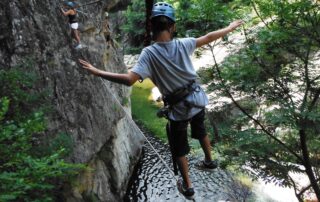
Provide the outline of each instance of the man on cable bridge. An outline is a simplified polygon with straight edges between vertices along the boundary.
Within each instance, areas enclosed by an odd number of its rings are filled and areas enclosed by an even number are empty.
[[[96,68],[86,61],[79,60],[83,67],[93,74],[113,82],[115,82],[131,86],[138,80],[141,82],[146,78],[150,78],[154,84],[158,87],[163,97],[164,102],[168,110],[165,114],[169,121],[167,128],[169,135],[169,141],[172,153],[177,164],[182,177],[177,183],[178,190],[187,198],[192,198],[194,194],[194,190],[188,174],[188,161],[186,157],[190,150],[187,138],[187,127],[190,122],[191,128],[192,138],[198,139],[204,152],[205,156],[204,160],[199,163],[195,166],[201,169],[211,170],[217,167],[217,162],[212,160],[210,141],[204,126],[205,107],[208,103],[208,99],[204,91],[196,81],[197,75],[190,58],[195,49],[202,46],[210,43],[222,37],[231,32],[241,25],[242,21],[238,20],[231,23],[226,27],[216,31],[211,32],[198,38],[190,38],[174,39],[174,34],[176,29],[174,8],[169,4],[164,2],[160,2],[153,5],[151,20],[153,39],[155,43],[143,49],[136,65],[127,73],[120,74],[103,71]]]

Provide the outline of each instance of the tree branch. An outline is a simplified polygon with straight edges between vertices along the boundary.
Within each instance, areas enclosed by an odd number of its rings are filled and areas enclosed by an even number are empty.
[[[293,185],[294,191],[296,196],[299,201],[299,202],[303,202],[303,199],[302,199],[300,194],[298,193],[298,189],[296,184],[294,180],[289,176],[288,177],[289,179]]]
[[[268,69],[266,65],[260,62],[256,55],[252,54],[253,58],[257,63],[258,64],[263,68],[262,70],[268,75],[272,77],[275,82],[276,83],[281,87],[279,89],[277,85],[274,87],[280,90],[278,91],[280,91],[284,93],[286,95],[290,102],[284,103],[285,105],[286,103],[293,112],[294,112],[296,108],[295,109],[295,105],[291,95],[288,93],[289,91],[285,86],[285,85],[281,83],[278,79],[276,79],[272,73],[268,71]],[[248,41],[248,38],[245,27],[244,29],[243,27],[244,31],[244,35],[247,41]],[[298,116],[295,116],[296,120],[298,120],[297,117]],[[280,101],[282,101],[281,99]]]
[[[249,118],[255,122],[262,130],[262,131],[287,150],[294,156],[295,156],[300,163],[302,163],[304,162],[302,158],[290,148],[286,145],[279,139],[277,138],[272,134],[256,119],[252,116],[235,100],[233,96],[228,89],[221,75],[221,70],[220,72],[219,66],[216,61],[216,59],[214,55],[213,50],[214,49],[210,48],[214,61],[215,64],[214,65],[216,68],[218,75],[218,76],[225,91],[231,99],[236,106],[238,108]]]
[[[308,111],[312,111],[311,110],[317,102],[319,98],[320,94],[320,88],[318,88],[315,93],[314,97],[310,104],[308,108]]]
[[[316,178],[314,174],[310,160],[310,155],[308,150],[307,141],[307,135],[305,132],[305,130],[301,129],[300,128],[299,132],[301,148],[302,151],[303,161],[304,159],[303,164],[306,170],[305,171],[308,176],[309,179],[312,187],[318,199],[320,199],[320,187],[318,186]],[[306,123],[302,120],[303,121],[302,126],[302,128],[304,128],[306,127]]]
[[[306,60],[305,58],[304,63],[304,69],[305,75],[304,79],[306,84],[306,87],[303,100],[301,105],[300,110],[302,112],[304,112],[304,108],[305,109],[308,96],[311,85],[310,82],[308,67],[309,61],[308,63],[308,59],[310,54],[311,46],[311,45],[310,42],[307,50]]]
[[[258,11],[254,1],[251,1],[251,2],[253,6],[253,8],[256,14],[263,23],[268,29],[270,29],[269,25],[266,23]]]
[[[298,196],[304,195],[302,194],[305,192],[313,186],[310,184],[309,185],[305,187],[301,190],[300,191],[298,194]],[[317,180],[316,178],[316,182],[319,182],[320,181],[319,177]]]

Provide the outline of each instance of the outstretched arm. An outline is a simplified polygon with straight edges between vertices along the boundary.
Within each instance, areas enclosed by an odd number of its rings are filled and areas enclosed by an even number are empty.
[[[64,16],[72,15],[72,10],[65,11],[62,7],[61,10]]]
[[[101,70],[96,68],[86,61],[79,59],[79,61],[82,65],[83,68],[88,70],[88,71],[96,76],[98,76],[108,80],[114,82],[127,85],[128,86],[132,86],[136,81],[140,79],[140,76],[137,74],[133,72],[129,72],[125,74],[113,73]]]
[[[230,25],[226,27],[216,31],[211,32],[207,34],[196,39],[196,47],[200,47],[204,45],[208,44],[224,36],[230,32],[231,32],[241,25],[242,25],[243,21],[241,20],[237,20],[233,22],[229,24]]]

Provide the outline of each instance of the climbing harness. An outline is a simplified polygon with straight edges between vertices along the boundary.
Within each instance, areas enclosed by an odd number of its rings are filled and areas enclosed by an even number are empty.
[[[167,164],[161,156],[156,150],[151,143],[140,129],[139,127],[138,129],[151,148],[159,158],[160,160],[163,164],[168,170],[169,172],[176,181],[177,182],[178,180],[175,174]],[[114,93],[111,92],[103,79],[99,77],[99,78],[103,84],[106,88],[109,93],[110,94],[111,94],[116,102],[121,106],[122,106],[119,100],[115,97]],[[128,112],[123,109],[123,107],[121,107],[122,110],[128,117],[131,117],[128,113]],[[136,125],[136,123],[130,118],[129,119],[129,120],[132,124]]]
[[[190,84],[185,85],[180,88],[176,90],[172,93],[163,96],[163,99],[165,106],[172,106],[178,103],[186,98],[191,92],[195,91],[196,85],[195,87],[196,82],[194,80],[189,83]]]

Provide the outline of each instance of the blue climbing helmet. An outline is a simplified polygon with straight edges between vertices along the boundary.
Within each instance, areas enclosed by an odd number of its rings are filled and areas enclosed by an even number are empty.
[[[171,4],[170,4],[163,2],[158,2],[153,5],[151,19],[158,16],[165,16],[172,20],[174,23],[175,21],[175,13],[174,9]]]
[[[75,3],[70,1],[69,1],[65,3],[67,4],[66,5],[70,8],[75,8]]]

